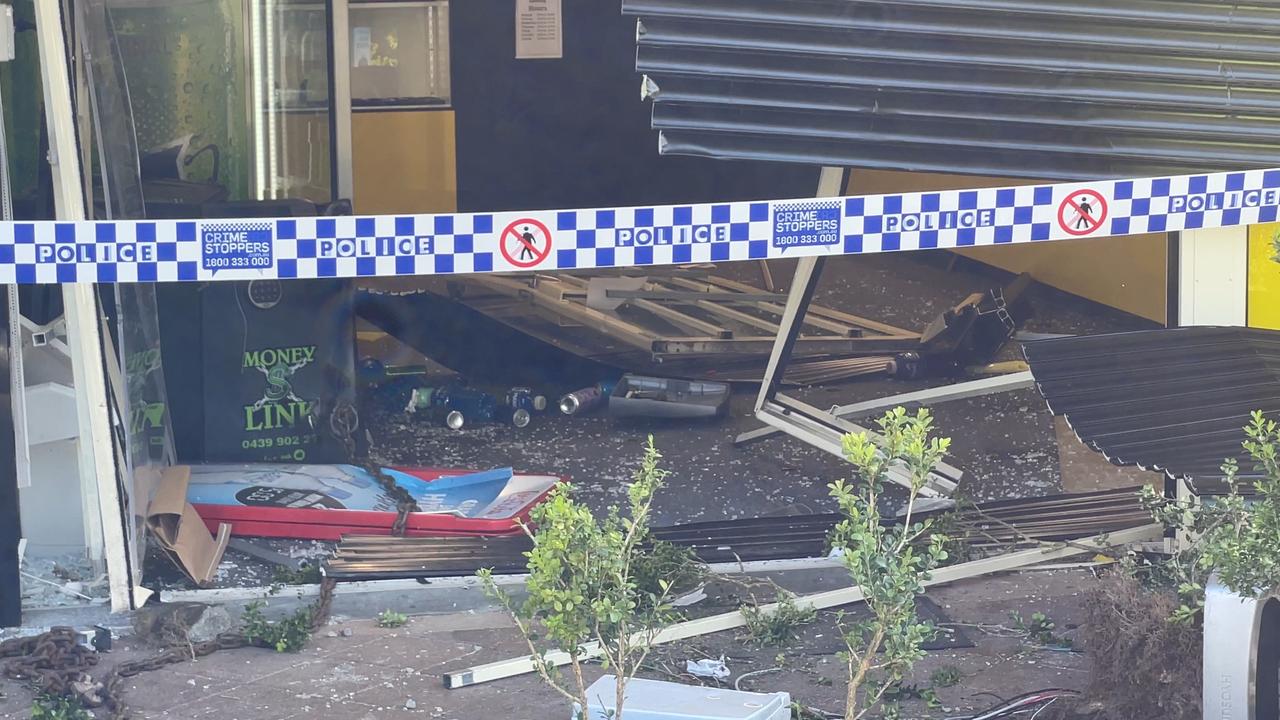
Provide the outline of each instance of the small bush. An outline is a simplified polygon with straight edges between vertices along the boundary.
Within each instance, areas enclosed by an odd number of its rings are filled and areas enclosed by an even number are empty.
[[[1181,604],[1175,590],[1144,587],[1133,575],[1113,573],[1101,580],[1085,599],[1085,622],[1080,631],[1085,648],[1093,658],[1089,696],[1105,706],[1108,717],[1130,720],[1199,720],[1201,716],[1201,674],[1202,640],[1201,629],[1193,624],[1170,621]]]
[[[70,697],[42,694],[33,703],[31,715],[32,720],[94,720],[92,715],[80,705],[78,701]]]
[[[664,485],[668,472],[659,467],[660,456],[650,436],[633,483],[627,487],[627,508],[611,507],[600,517],[573,499],[571,486],[560,484],[531,511],[531,524],[521,526],[534,545],[528,553],[527,597],[518,603],[496,584],[489,569],[478,572],[487,592],[506,608],[526,642],[534,669],[552,690],[578,705],[577,719],[585,720],[589,703],[584,664],[593,654],[600,654],[602,666],[617,676],[614,717],[622,719],[626,684],[642,668],[661,628],[679,614],[669,604],[673,583],[666,577],[639,578],[638,573],[646,572],[643,557],[652,554],[649,528],[654,494]],[[558,648],[567,653],[572,679],[566,680],[546,657],[547,651]],[[598,643],[590,652],[586,647],[592,640]]]
[[[319,584],[323,579],[319,564],[309,563],[303,563],[297,570],[283,566],[276,566],[273,571],[272,580],[272,586],[287,586]]]
[[[408,621],[408,617],[406,614],[393,611],[389,609],[379,614],[377,621],[378,626],[384,628],[396,628],[404,626]]]
[[[642,600],[648,596],[660,596],[664,594],[662,584],[667,583],[672,597],[692,590],[707,577],[708,572],[704,564],[700,562],[692,548],[654,539],[645,551],[635,558],[632,570],[633,580]]]
[[[1010,616],[1016,627],[1025,633],[1027,639],[1034,643],[1050,647],[1069,648],[1073,645],[1070,639],[1055,633],[1056,623],[1046,614],[1039,612],[1034,612],[1029,619],[1024,619],[1019,612],[1013,611]]]
[[[264,602],[256,601],[247,605],[242,617],[244,633],[247,640],[254,645],[272,648],[277,652],[298,652],[305,647],[310,638],[312,615],[311,608],[307,607],[301,608],[280,621],[269,621],[262,612]]]
[[[953,665],[948,665],[935,670],[932,674],[930,680],[931,685],[935,688],[949,688],[958,685],[963,679],[962,671],[957,667]]]
[[[756,605],[743,605],[740,609],[743,615],[749,640],[760,646],[777,647],[789,644],[798,636],[800,628],[815,621],[818,613],[811,607],[800,608],[790,595],[779,593],[777,600],[777,608],[772,612],[766,612]]]
[[[1250,499],[1237,491],[1241,482],[1239,462],[1228,458],[1222,469],[1231,493],[1202,504],[1190,499],[1169,500],[1148,486],[1142,488],[1142,501],[1158,520],[1169,528],[1186,534],[1191,540],[1181,544],[1178,553],[1148,576],[1174,584],[1182,601],[1175,611],[1174,618],[1186,622],[1194,621],[1203,609],[1205,588],[1214,575],[1228,589],[1240,595],[1255,597],[1280,586],[1280,424],[1254,411],[1249,425],[1245,427],[1243,447],[1253,463],[1251,480],[1255,493]]]
[[[936,628],[916,614],[916,600],[923,592],[931,571],[947,559],[944,534],[933,532],[932,521],[913,522],[914,505],[936,463],[946,455],[950,440],[932,437],[932,417],[926,409],[910,416],[901,406],[888,413],[878,422],[882,435],[878,444],[865,433],[845,435],[842,442],[844,455],[861,475],[856,485],[839,480],[828,487],[845,518],[833,530],[832,543],[855,584],[861,588],[870,617],[850,624],[841,623],[841,632],[848,651],[844,656],[848,676],[844,720],[859,720],[878,708],[885,718],[895,713],[900,690],[891,694],[923,655],[922,644],[936,634]],[[908,471],[911,480],[903,523],[888,528],[882,521],[879,504],[890,469],[896,465]]]

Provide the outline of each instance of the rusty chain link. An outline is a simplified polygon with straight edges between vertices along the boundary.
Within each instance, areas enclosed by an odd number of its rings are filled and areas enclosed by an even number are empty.
[[[364,468],[382,487],[387,494],[396,502],[397,516],[392,526],[392,534],[396,536],[402,536],[406,533],[408,514],[421,511],[418,504],[411,494],[402,487],[379,466],[371,462],[365,464]]]
[[[178,642],[145,659],[120,663],[98,681],[88,672],[100,662],[99,652],[82,644],[78,631],[68,627],[56,627],[40,635],[0,641],[0,657],[4,676],[25,683],[37,693],[70,698],[89,708],[104,708],[112,720],[128,720],[128,710],[121,698],[123,681],[137,675],[200,658],[221,650],[265,645],[249,641],[243,632],[226,632],[204,643]],[[395,502],[398,515],[391,529],[394,534],[403,536],[407,523],[408,513],[420,511],[415,499],[379,466],[369,463],[364,467]],[[325,576],[321,582],[318,597],[311,607],[309,629],[313,633],[326,623],[330,617],[336,581]],[[353,461],[355,457],[354,431],[358,424],[345,417],[335,418],[331,427],[343,440]]]
[[[80,644],[80,634],[70,627],[56,627],[47,632],[33,637],[15,638],[0,642],[0,659],[4,659],[3,670],[7,677],[24,682],[40,693],[79,698],[86,704],[95,700],[97,687],[88,671],[99,663],[97,651]]]
[[[242,632],[225,632],[210,641],[199,643],[175,643],[146,659],[119,663],[98,682],[89,672],[101,661],[98,652],[80,643],[80,633],[69,627],[55,627],[42,635],[0,641],[0,658],[5,676],[25,683],[38,693],[71,698],[88,708],[105,708],[112,720],[127,720],[129,714],[123,701],[121,685],[127,678],[206,656],[221,650],[266,645],[250,642]],[[326,623],[330,616],[336,580],[323,578],[318,596],[311,609],[310,629],[313,633]]]
[[[411,494],[402,487],[379,465],[371,461],[367,461],[361,466],[372,478],[376,480],[391,499],[396,503],[397,515],[391,529],[394,536],[404,536],[409,513],[419,512],[420,508]],[[354,408],[348,405],[341,414],[337,408],[329,420],[332,433],[341,440],[352,463],[357,460],[357,449],[354,434],[359,427],[358,416]]]

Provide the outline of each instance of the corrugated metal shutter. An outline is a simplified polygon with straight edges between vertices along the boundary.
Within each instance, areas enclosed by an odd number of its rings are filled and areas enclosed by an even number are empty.
[[[732,159],[762,159],[832,165],[1057,179],[1126,177],[1280,165],[1280,5],[1158,0],[623,0],[624,12],[638,17],[637,69],[645,74],[643,95],[653,101],[653,127],[660,131],[660,152]]]
[[[1280,332],[1239,328],[1189,327],[1128,333],[1055,339],[1025,344],[1025,353],[1040,390],[1054,415],[1062,415],[1083,442],[1115,463],[1163,471],[1174,478],[1219,479],[1223,461],[1230,457],[1239,461],[1242,478],[1254,475],[1253,463],[1243,451],[1244,430],[1254,409],[1273,419],[1280,419]]]

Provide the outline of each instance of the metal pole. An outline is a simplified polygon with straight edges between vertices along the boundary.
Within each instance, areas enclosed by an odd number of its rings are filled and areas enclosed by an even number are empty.
[[[781,394],[779,390],[819,279],[825,257],[804,257],[798,262],[769,361],[763,379],[755,407],[757,419],[810,445],[843,457],[841,437],[849,432],[866,432],[877,444],[883,441],[878,435],[807,404]],[[963,472],[944,463],[938,463],[921,493],[928,497],[948,497],[954,492]],[[837,167],[824,167],[820,176],[817,197],[835,197],[841,194],[844,184],[844,171]],[[889,478],[899,484],[910,486],[910,476],[901,466],[893,465],[889,472]]]
[[[21,536],[16,447],[11,399],[13,392],[21,392],[21,388],[14,388],[10,380],[11,353],[21,352],[20,335],[15,348],[9,329],[9,317],[11,309],[8,303],[0,303],[0,312],[4,313],[0,321],[0,391],[4,392],[0,400],[0,627],[15,627],[21,625],[21,589],[19,547]]]
[[[778,334],[763,378],[755,409],[758,413],[775,395],[784,375],[792,353],[793,347],[802,327],[802,321],[809,305],[821,271],[823,257],[804,257],[799,260],[793,277],[783,315],[780,321]],[[843,191],[844,169],[837,167],[825,167],[821,170],[816,197],[836,197]]]
[[[334,146],[331,150],[336,161],[337,187],[334,194],[336,199],[350,199],[354,205],[354,182],[352,158],[352,103],[350,77],[350,38],[348,8],[348,0],[331,0],[331,23],[332,35],[330,47],[331,52],[333,112],[331,121],[334,125],[333,140]]]
[[[64,308],[76,390],[79,427],[79,462],[82,488],[97,488],[113,612],[132,610],[132,580],[127,560],[127,539],[124,531],[116,461],[112,443],[95,285],[91,283],[63,284]],[[58,220],[83,221],[86,215],[79,150],[68,67],[67,42],[60,3],[53,0],[39,0],[34,4],[44,93],[46,120],[50,141],[49,162],[52,172],[55,204]]]
[[[1028,371],[958,383],[950,385],[853,403],[833,408],[831,413],[837,418],[849,419],[885,411],[900,405],[911,405],[916,404],[924,406],[1035,387],[1034,376]],[[740,446],[763,440],[783,432],[775,427],[765,427],[740,434],[735,440],[735,445]]]

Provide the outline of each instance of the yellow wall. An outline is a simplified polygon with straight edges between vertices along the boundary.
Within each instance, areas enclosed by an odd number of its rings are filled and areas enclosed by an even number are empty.
[[[1037,281],[1160,323],[1166,322],[1167,286],[1167,234],[1155,234],[1115,238],[1089,239],[958,250],[960,254],[1012,272],[1029,272]],[[852,195],[1027,185],[1028,181],[1015,179],[867,170],[853,170],[849,190]]]
[[[457,206],[455,129],[454,112],[446,110],[417,111],[413,110],[395,111],[354,112],[352,116],[352,153],[355,212],[366,214],[453,212]]]
[[[1248,324],[1252,327],[1280,330],[1280,264],[1271,260],[1277,253],[1272,241],[1280,229],[1280,224],[1252,225],[1249,232],[1248,273]]]

